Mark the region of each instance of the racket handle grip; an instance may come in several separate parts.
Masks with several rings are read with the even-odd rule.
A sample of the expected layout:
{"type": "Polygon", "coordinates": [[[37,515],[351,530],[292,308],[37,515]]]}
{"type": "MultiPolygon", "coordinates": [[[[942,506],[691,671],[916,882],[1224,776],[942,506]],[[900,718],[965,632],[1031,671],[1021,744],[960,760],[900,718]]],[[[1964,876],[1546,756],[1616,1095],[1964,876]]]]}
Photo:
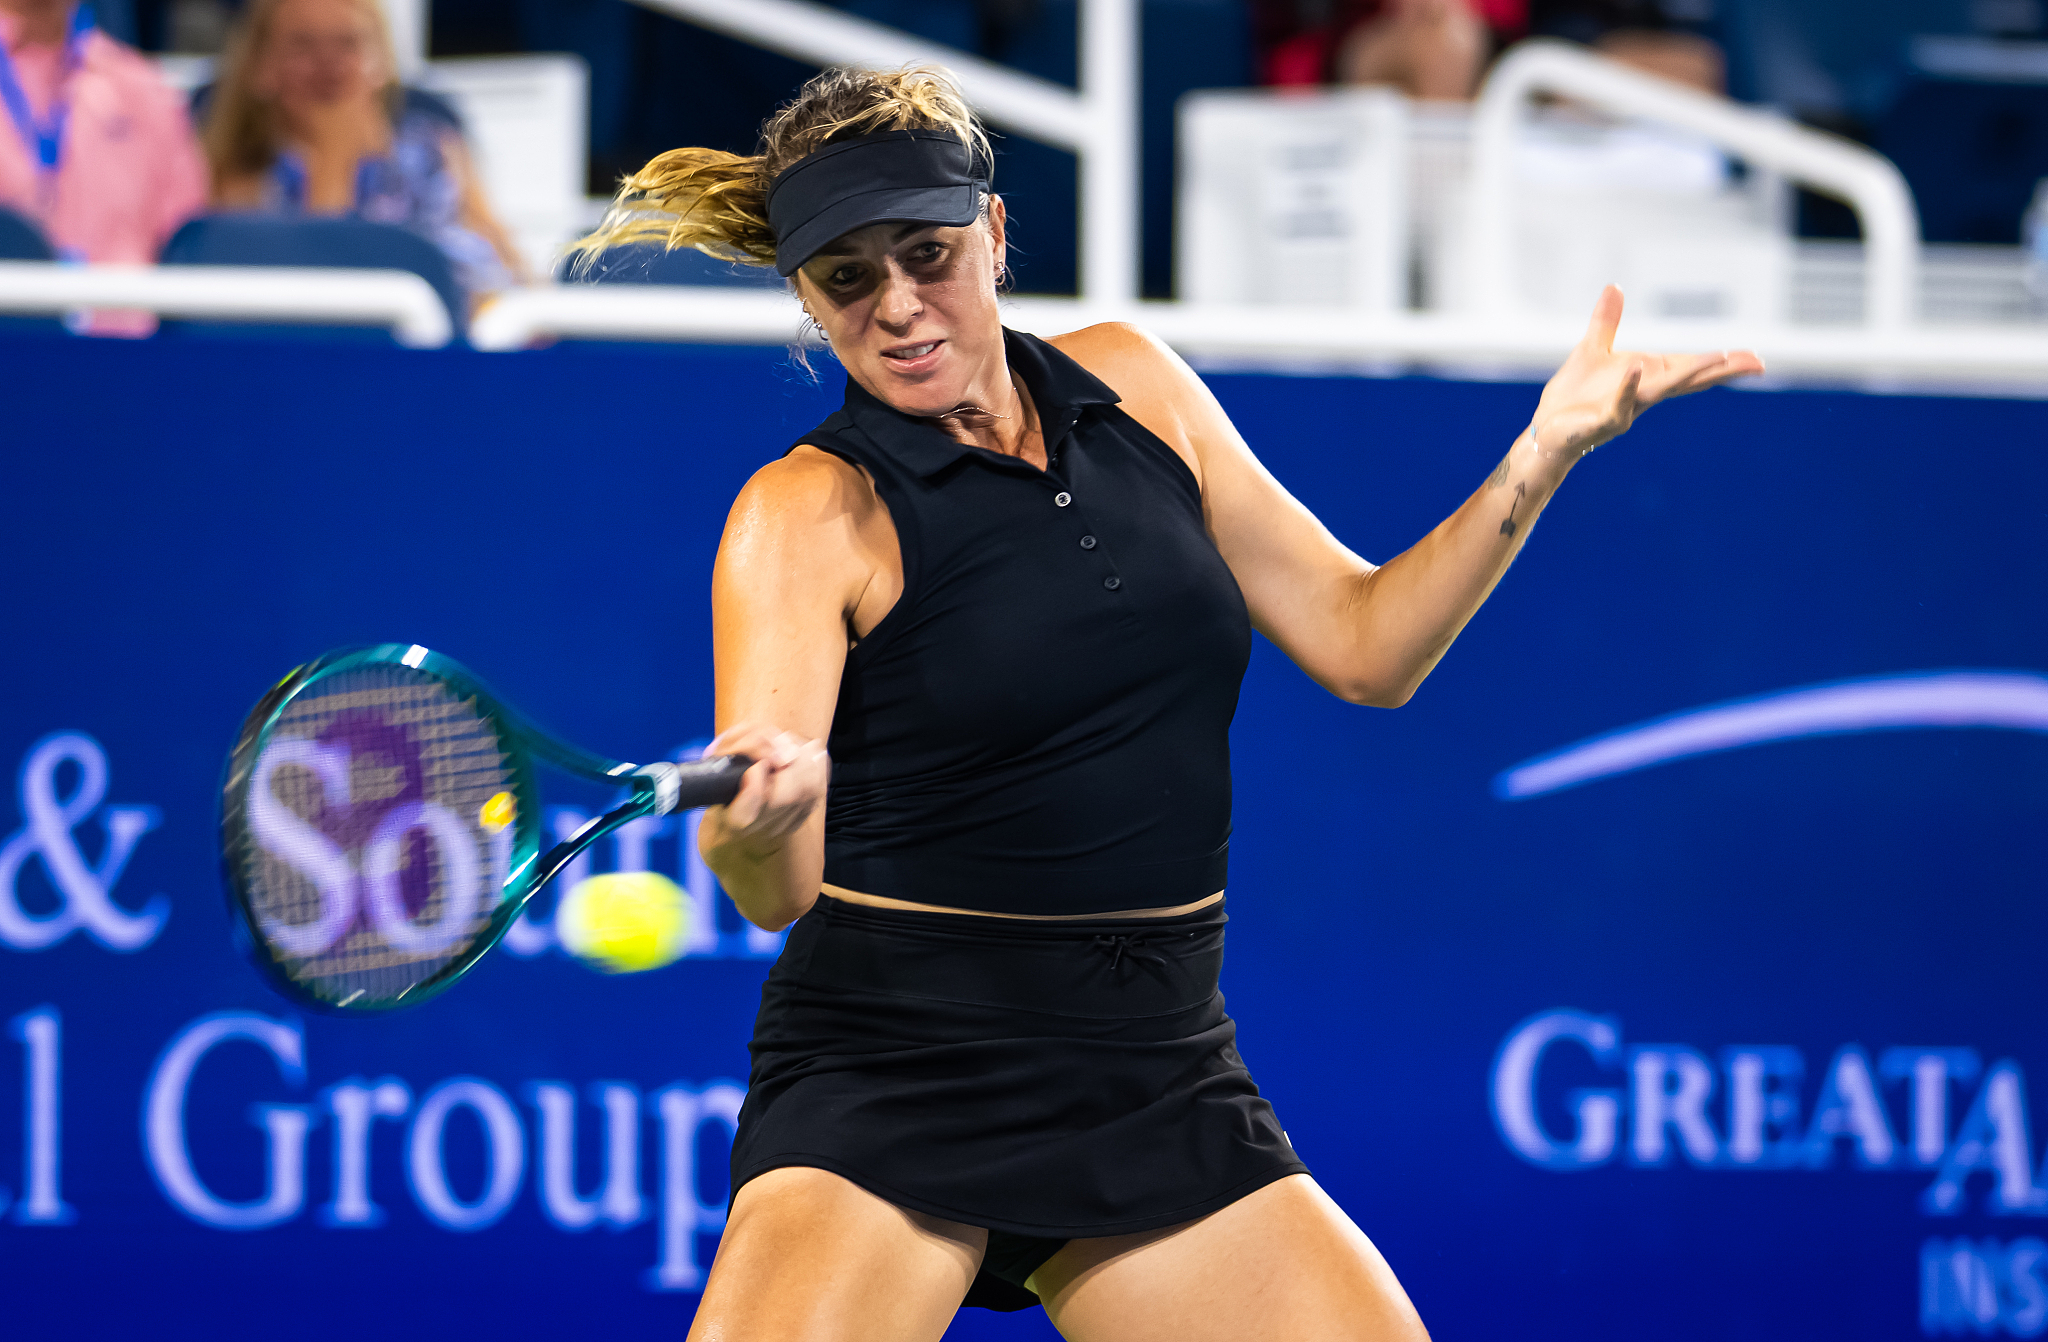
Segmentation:
{"type": "Polygon", "coordinates": [[[662,815],[730,802],[737,792],[743,775],[755,761],[741,755],[722,755],[676,764],[664,762],[646,766],[636,771],[636,777],[648,779],[657,801],[653,814],[662,815]]]}

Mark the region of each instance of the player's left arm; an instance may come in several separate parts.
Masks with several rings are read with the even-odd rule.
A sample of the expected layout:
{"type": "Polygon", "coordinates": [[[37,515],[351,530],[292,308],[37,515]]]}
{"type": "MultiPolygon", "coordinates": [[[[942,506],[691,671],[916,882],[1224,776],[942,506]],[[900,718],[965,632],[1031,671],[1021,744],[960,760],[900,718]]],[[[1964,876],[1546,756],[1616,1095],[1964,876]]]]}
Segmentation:
{"type": "Polygon", "coordinates": [[[1659,401],[1763,370],[1761,359],[1749,352],[1667,357],[1612,349],[1623,300],[1611,286],[1601,297],[1585,335],[1544,390],[1536,415],[1489,477],[1459,509],[1409,550],[1377,567],[1346,548],[1263,467],[1206,386],[1170,349],[1133,327],[1107,324],[1060,339],[1059,346],[1120,392],[1126,410],[1181,453],[1201,485],[1208,530],[1242,588],[1254,625],[1320,684],[1348,702],[1394,707],[1407,701],[1494,588],[1526,539],[1531,526],[1573,465],[1590,449],[1627,430],[1637,415],[1659,401]]]}

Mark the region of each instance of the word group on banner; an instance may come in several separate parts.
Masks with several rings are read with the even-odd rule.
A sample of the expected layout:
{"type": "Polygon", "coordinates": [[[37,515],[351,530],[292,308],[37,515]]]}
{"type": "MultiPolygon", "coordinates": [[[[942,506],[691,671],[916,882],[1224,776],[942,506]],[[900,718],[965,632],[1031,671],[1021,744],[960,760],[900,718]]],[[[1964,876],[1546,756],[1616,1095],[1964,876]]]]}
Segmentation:
{"type": "MultiPolygon", "coordinates": [[[[388,1213],[372,1196],[372,1137],[376,1123],[404,1123],[402,1173],[414,1206],[425,1220],[448,1232],[475,1233],[500,1223],[530,1186],[546,1219],[560,1231],[623,1230],[652,1219],[658,1223],[658,1252],[644,1285],[658,1291],[699,1291],[710,1265],[699,1235],[716,1235],[726,1222],[725,1198],[705,1199],[700,1184],[723,1185],[718,1171],[699,1168],[700,1139],[708,1132],[730,1141],[745,1092],[732,1080],[667,1084],[645,1095],[628,1082],[601,1081],[582,1088],[604,1133],[596,1177],[576,1169],[579,1088],[560,1080],[535,1080],[517,1089],[534,1114],[529,1121],[511,1091],[484,1077],[457,1074],[419,1090],[399,1076],[345,1078],[320,1089],[311,1100],[260,1101],[250,1108],[251,1140],[262,1147],[263,1191],[253,1199],[232,1199],[209,1187],[195,1163],[185,1118],[197,1071],[215,1049],[255,1047],[269,1056],[285,1092],[303,1091],[310,1080],[305,1035],[298,1021],[246,1010],[204,1014],[180,1028],[164,1046],[142,1088],[143,1156],[158,1189],[171,1206],[196,1223],[225,1231],[260,1232],[307,1217],[326,1228],[372,1230],[387,1223],[388,1213]],[[482,1133],[485,1171],[480,1187],[467,1196],[452,1183],[446,1163],[446,1137],[459,1112],[482,1133]],[[654,1194],[646,1194],[642,1168],[643,1121],[656,1124],[654,1194]],[[325,1146],[327,1201],[309,1208],[316,1151],[325,1146]],[[313,1133],[324,1124],[329,1140],[315,1143],[313,1133]]],[[[26,1220],[55,1224],[76,1219],[58,1195],[58,1015],[45,1006],[16,1018],[16,1035],[29,1041],[29,1109],[32,1116],[26,1220]]]]}
{"type": "MultiPolygon", "coordinates": [[[[535,1114],[535,1135],[507,1090],[476,1075],[445,1078],[418,1094],[401,1077],[347,1078],[322,1089],[311,1102],[259,1101],[249,1112],[263,1150],[264,1190],[254,1199],[232,1200],[209,1188],[195,1166],[185,1124],[189,1094],[202,1060],[222,1046],[253,1046],[270,1055],[286,1090],[302,1090],[309,1080],[304,1033],[297,1021],[246,1011],[209,1012],[181,1028],[164,1047],[142,1088],[142,1127],[145,1162],[165,1201],[194,1222],[225,1231],[264,1231],[308,1214],[311,1134],[324,1123],[330,1130],[329,1200],[311,1211],[316,1223],[332,1229],[375,1229],[388,1219],[371,1195],[371,1135],[377,1121],[405,1121],[404,1181],[421,1216],[446,1231],[481,1232],[503,1219],[530,1182],[546,1220],[562,1231],[623,1230],[655,1218],[658,1223],[657,1259],[643,1280],[651,1291],[697,1291],[710,1266],[701,1235],[715,1236],[726,1222],[726,1199],[702,1196],[698,1155],[706,1131],[731,1139],[745,1091],[732,1080],[664,1085],[644,1097],[629,1082],[600,1082],[585,1088],[604,1124],[601,1169],[593,1182],[576,1169],[578,1090],[563,1081],[533,1081],[522,1089],[535,1114]],[[452,1186],[444,1160],[448,1124],[463,1109],[485,1134],[486,1170],[481,1190],[467,1199],[452,1186]],[[657,1124],[655,1196],[643,1192],[641,1158],[643,1114],[657,1124]]],[[[45,1004],[11,1018],[8,1033],[21,1045],[24,1128],[20,1193],[0,1183],[0,1206],[17,1224],[63,1226],[80,1218],[62,1197],[62,1021],[58,1008],[45,1004]]]]}

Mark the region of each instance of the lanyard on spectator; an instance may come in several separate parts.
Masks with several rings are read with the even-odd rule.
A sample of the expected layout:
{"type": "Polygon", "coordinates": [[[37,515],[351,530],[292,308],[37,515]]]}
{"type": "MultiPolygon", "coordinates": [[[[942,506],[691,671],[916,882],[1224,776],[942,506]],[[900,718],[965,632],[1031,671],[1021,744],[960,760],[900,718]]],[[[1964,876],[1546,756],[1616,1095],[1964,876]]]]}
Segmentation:
{"type": "Polygon", "coordinates": [[[36,118],[6,45],[0,42],[0,95],[24,144],[34,157],[46,190],[51,187],[62,157],[64,132],[68,118],[70,81],[82,64],[85,44],[96,23],[90,4],[79,4],[73,11],[60,74],[48,117],[36,118]]]}

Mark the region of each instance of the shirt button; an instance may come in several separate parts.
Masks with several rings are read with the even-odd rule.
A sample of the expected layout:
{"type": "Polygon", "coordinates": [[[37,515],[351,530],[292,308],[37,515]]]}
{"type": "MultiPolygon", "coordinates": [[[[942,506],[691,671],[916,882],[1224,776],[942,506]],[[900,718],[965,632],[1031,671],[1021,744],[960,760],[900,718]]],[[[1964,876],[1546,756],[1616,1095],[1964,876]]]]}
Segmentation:
{"type": "Polygon", "coordinates": [[[1094,536],[1090,535],[1084,535],[1079,542],[1080,546],[1085,550],[1092,550],[1097,547],[1098,541],[1094,536]]]}
{"type": "Polygon", "coordinates": [[[1119,577],[1112,576],[1104,579],[1103,585],[1107,590],[1114,591],[1118,590],[1121,585],[1121,581],[1119,577]]]}
{"type": "Polygon", "coordinates": [[[1062,491],[1055,495],[1054,500],[1056,506],[1064,508],[1072,502],[1072,497],[1070,493],[1062,491]]]}

